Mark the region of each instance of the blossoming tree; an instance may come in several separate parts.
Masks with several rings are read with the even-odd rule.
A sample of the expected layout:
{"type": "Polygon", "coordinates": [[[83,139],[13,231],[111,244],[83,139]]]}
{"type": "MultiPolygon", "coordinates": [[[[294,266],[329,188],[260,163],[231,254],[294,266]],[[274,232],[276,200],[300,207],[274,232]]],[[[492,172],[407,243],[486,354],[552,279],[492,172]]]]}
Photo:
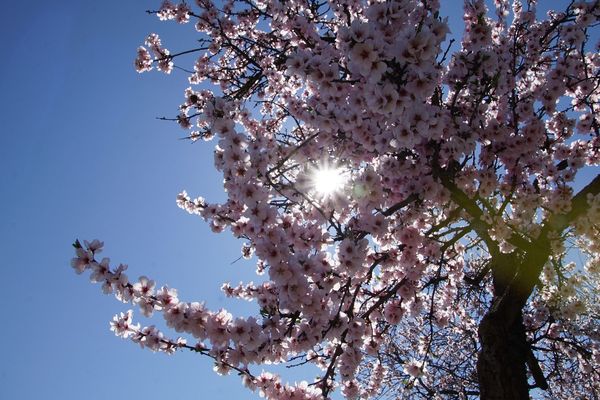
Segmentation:
{"type": "Polygon", "coordinates": [[[217,373],[238,372],[247,387],[270,399],[326,399],[337,389],[348,399],[390,396],[398,398],[527,399],[531,395],[555,399],[600,397],[600,176],[596,169],[600,161],[600,55],[589,38],[600,19],[600,1],[571,1],[566,8],[538,20],[535,1],[496,0],[492,11],[480,0],[464,2],[465,32],[458,50],[452,54],[447,21],[439,15],[439,0],[340,1],[298,0],[197,0],[195,5],[165,3],[155,13],[160,19],[195,24],[199,47],[174,53],[164,48],[158,35],[149,35],[134,64],[140,73],[155,68],[166,73],[195,53],[184,101],[173,120],[189,131],[189,140],[215,140],[215,168],[222,173],[228,200],[219,205],[181,193],[176,200],[179,207],[206,220],[215,232],[229,231],[241,241],[242,256],[255,260],[261,284],[223,285],[226,295],[255,301],[258,310],[253,318],[235,318],[226,310],[208,310],[202,303],[180,301],[175,289],[157,286],[149,277],[129,281],[123,265],[113,268],[107,258],[98,258],[102,242],[76,242],[72,265],[78,273],[88,270],[104,291],[138,307],[144,315],[161,312],[168,326],[185,336],[174,340],[157,329],[133,323],[131,311],[116,316],[111,324],[114,333],[155,351],[191,350],[214,359],[217,373]],[[268,363],[314,364],[322,371],[318,379],[289,385],[263,367],[268,363]],[[588,179],[578,190],[572,188],[584,176],[588,179]]]}

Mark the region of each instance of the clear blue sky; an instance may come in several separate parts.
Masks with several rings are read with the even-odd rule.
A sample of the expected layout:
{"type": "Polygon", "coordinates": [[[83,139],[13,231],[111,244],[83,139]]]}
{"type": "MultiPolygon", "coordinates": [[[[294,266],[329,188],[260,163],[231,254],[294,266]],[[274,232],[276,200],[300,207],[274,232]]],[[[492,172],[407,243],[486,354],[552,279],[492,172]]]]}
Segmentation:
{"type": "Polygon", "coordinates": [[[213,171],[212,145],[204,146],[176,139],[184,134],[176,125],[155,120],[157,116],[172,115],[181,101],[186,83],[184,74],[175,73],[170,78],[156,72],[139,76],[132,67],[136,49],[150,32],[159,31],[172,49],[186,49],[194,43],[193,27],[161,23],[143,11],[160,5],[158,1],[59,1],[9,2],[3,6],[5,18],[0,27],[3,55],[0,65],[0,168],[2,219],[0,229],[3,287],[0,296],[4,317],[1,326],[0,399],[71,399],[144,398],[199,399],[254,398],[235,376],[227,380],[214,375],[210,361],[183,352],[170,356],[152,353],[114,336],[107,326],[114,313],[130,308],[105,295],[85,277],[75,275],[69,265],[74,238],[106,240],[105,254],[115,262],[129,263],[132,280],[144,273],[179,290],[184,300],[206,299],[212,309],[227,305],[218,287],[225,280],[239,281],[240,264],[230,265],[239,255],[239,245],[228,235],[213,235],[200,219],[190,216],[175,206],[175,195],[184,188],[213,200],[223,199],[220,180],[213,171]]]}
{"type": "MultiPolygon", "coordinates": [[[[192,354],[178,353],[173,356],[155,354],[115,337],[107,326],[114,313],[130,308],[101,293],[99,286],[89,284],[86,277],[75,275],[69,266],[74,238],[104,240],[111,261],[128,263],[131,280],[145,273],[161,284],[177,287],[183,300],[205,300],[212,309],[223,307],[244,313],[255,308],[226,301],[219,289],[221,282],[252,279],[254,267],[251,263],[230,263],[239,257],[239,244],[229,234],[213,235],[203,222],[175,207],[175,195],[183,189],[212,201],[223,199],[220,177],[213,172],[212,145],[177,140],[184,132],[174,125],[156,120],[156,116],[173,116],[187,86],[185,74],[175,71],[170,78],[156,72],[139,76],[132,67],[136,49],[150,31],[162,34],[164,44],[174,52],[193,47],[193,27],[160,22],[143,11],[158,6],[160,1],[55,1],[9,2],[3,5],[4,18],[0,28],[2,40],[2,61],[0,65],[0,185],[2,220],[0,227],[1,270],[4,286],[0,292],[4,315],[1,326],[0,399],[99,399],[131,397],[149,399],[248,399],[259,398],[243,388],[238,377],[221,378],[213,373],[210,361],[192,354]]],[[[454,34],[462,6],[452,0],[454,34]]]]}

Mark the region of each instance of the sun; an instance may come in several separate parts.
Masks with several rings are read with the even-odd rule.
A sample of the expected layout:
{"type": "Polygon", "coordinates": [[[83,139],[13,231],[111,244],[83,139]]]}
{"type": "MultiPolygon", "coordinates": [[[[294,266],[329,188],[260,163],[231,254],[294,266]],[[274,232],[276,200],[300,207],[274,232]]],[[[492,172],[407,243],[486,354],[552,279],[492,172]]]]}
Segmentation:
{"type": "Polygon", "coordinates": [[[314,171],[312,179],[314,189],[319,194],[325,197],[329,196],[342,189],[346,181],[345,172],[340,168],[334,168],[327,166],[319,167],[314,171]]]}

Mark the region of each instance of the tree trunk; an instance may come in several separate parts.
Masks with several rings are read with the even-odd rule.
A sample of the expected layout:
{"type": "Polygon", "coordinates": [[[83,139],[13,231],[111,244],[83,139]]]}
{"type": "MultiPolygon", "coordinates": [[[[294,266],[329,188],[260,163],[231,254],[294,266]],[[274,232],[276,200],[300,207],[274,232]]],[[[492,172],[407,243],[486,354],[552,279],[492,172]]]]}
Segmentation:
{"type": "Polygon", "coordinates": [[[528,350],[522,316],[522,297],[527,298],[530,292],[516,280],[516,275],[519,269],[524,267],[516,253],[504,254],[500,253],[495,255],[491,264],[494,289],[494,295],[489,309],[481,321],[478,331],[481,347],[478,357],[477,369],[481,400],[524,400],[529,399],[526,365],[528,350]],[[524,288],[528,293],[522,293],[524,288]]]}
{"type": "Polygon", "coordinates": [[[478,332],[482,348],[478,356],[477,369],[481,400],[524,400],[529,399],[529,392],[527,379],[526,366],[528,352],[521,312],[518,310],[518,317],[514,319],[512,323],[503,318],[501,313],[490,310],[481,321],[478,332]]]}

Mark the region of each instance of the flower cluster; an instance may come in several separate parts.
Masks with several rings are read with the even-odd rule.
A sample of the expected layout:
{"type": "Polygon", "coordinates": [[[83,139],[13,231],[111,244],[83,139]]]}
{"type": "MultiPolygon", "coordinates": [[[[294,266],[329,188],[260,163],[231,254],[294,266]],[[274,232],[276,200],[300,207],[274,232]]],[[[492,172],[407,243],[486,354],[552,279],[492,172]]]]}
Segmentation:
{"type": "MultiPolygon", "coordinates": [[[[101,283],[104,291],[138,306],[144,315],[161,312],[169,328],[195,339],[196,345],[168,339],[153,327],[141,328],[132,322],[130,313],[114,317],[112,331],[153,350],[191,349],[215,359],[217,372],[239,371],[246,386],[271,399],[326,399],[337,388],[348,399],[374,397],[391,388],[407,398],[460,397],[490,383],[483,374],[476,383],[474,354],[480,354],[481,369],[501,377],[503,369],[485,364],[490,341],[477,335],[478,325],[495,321],[496,311],[507,318],[498,329],[512,329],[519,349],[535,349],[534,358],[524,355],[537,388],[556,387],[552,395],[591,397],[599,392],[600,373],[593,365],[599,354],[598,321],[591,316],[597,294],[600,177],[596,176],[582,190],[575,190],[573,182],[600,164],[600,56],[590,46],[591,31],[599,25],[600,7],[597,1],[577,1],[538,20],[535,2],[496,0],[491,13],[483,0],[464,1],[464,34],[458,49],[446,39],[450,32],[437,0],[343,1],[317,3],[295,0],[225,1],[198,0],[195,5],[165,1],[155,13],[159,19],[194,23],[199,47],[172,54],[153,33],[138,50],[135,66],[140,73],[156,67],[167,74],[186,56],[198,55],[191,63],[188,88],[174,118],[192,140],[215,140],[214,166],[222,174],[227,200],[218,204],[180,192],[177,206],[204,219],[215,233],[228,231],[244,241],[242,257],[256,260],[260,283],[223,284],[226,295],[256,302],[260,311],[254,317],[236,318],[224,310],[208,311],[201,302],[181,302],[174,288],[158,287],[147,276],[130,283],[123,264],[112,270],[107,259],[96,261],[102,242],[77,243],[72,266],[79,273],[89,269],[92,281],[101,283]],[[288,385],[269,372],[252,374],[250,365],[288,362],[314,365],[323,372],[315,381],[288,385]],[[347,181],[326,197],[311,189],[311,171],[334,163],[347,181]],[[572,243],[589,261],[576,268],[564,260],[572,243]]],[[[520,386],[529,391],[525,371],[520,386]]]]}
{"type": "Polygon", "coordinates": [[[146,39],[145,43],[150,49],[154,57],[153,59],[149,52],[143,45],[138,48],[137,56],[134,63],[137,71],[141,73],[142,72],[150,71],[152,68],[152,63],[156,61],[158,69],[168,74],[172,71],[174,65],[169,50],[162,47],[161,38],[156,34],[151,34],[146,39]]]}

